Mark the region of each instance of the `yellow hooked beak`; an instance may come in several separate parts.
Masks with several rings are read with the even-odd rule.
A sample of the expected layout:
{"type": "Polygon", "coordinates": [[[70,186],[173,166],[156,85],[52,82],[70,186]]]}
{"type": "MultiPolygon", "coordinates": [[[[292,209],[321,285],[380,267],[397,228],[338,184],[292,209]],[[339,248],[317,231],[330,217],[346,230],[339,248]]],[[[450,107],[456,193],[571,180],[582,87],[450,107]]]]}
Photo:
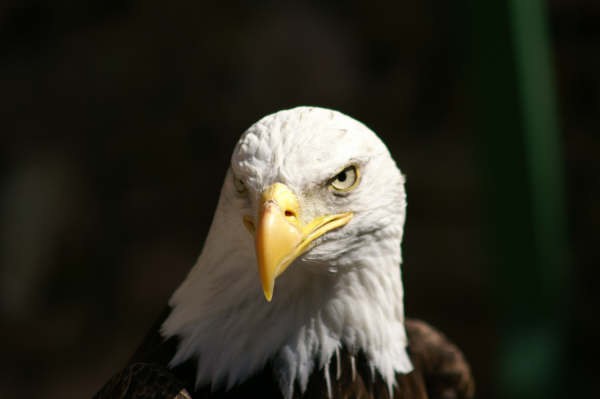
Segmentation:
{"type": "Polygon", "coordinates": [[[320,216],[305,224],[300,219],[300,208],[298,200],[294,193],[286,186],[280,183],[275,183],[262,193],[256,226],[252,222],[249,216],[244,217],[244,223],[249,230],[255,233],[255,246],[259,273],[266,301],[271,301],[273,293],[275,280],[295,259],[306,251],[314,240],[332,230],[343,226],[349,222],[354,215],[350,212],[330,215],[320,216]]]}

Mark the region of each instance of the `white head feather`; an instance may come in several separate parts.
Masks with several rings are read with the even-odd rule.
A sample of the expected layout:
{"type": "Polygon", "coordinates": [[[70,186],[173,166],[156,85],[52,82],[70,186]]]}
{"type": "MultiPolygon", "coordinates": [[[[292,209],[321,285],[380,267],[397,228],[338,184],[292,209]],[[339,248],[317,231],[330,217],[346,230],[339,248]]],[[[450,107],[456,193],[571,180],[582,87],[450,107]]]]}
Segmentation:
{"type": "Polygon", "coordinates": [[[162,327],[163,336],[178,336],[181,341],[172,366],[197,356],[197,386],[208,384],[229,388],[261,370],[269,360],[274,363],[284,397],[291,397],[295,387],[304,390],[311,372],[328,364],[342,344],[352,352],[362,351],[391,388],[396,372],[407,373],[413,368],[406,352],[406,336],[404,327],[403,290],[400,271],[402,238],[406,204],[403,178],[385,146],[375,134],[361,123],[336,111],[310,107],[299,107],[266,116],[248,129],[240,139],[234,151],[211,227],[203,250],[195,266],[170,300],[172,311],[162,327]],[[304,222],[320,215],[350,211],[355,215],[348,224],[321,237],[277,279],[272,303],[266,301],[260,286],[252,237],[244,227],[242,219],[245,214],[256,215],[260,193],[275,182],[283,183],[294,191],[299,200],[304,222]],[[337,196],[327,189],[327,182],[349,164],[358,165],[361,175],[359,185],[346,196],[337,196]],[[235,178],[244,183],[245,191],[237,192],[235,178]]]}

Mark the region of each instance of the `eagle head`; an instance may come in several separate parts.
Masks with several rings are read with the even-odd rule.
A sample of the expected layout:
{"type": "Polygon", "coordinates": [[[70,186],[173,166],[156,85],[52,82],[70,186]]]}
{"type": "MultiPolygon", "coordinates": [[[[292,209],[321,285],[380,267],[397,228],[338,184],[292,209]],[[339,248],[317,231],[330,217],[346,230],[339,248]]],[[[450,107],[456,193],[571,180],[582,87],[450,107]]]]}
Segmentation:
{"type": "Polygon", "coordinates": [[[234,150],[210,231],[199,260],[170,300],[172,311],[162,327],[163,336],[179,336],[180,342],[172,366],[193,358],[197,361],[197,385],[207,384],[230,387],[242,381],[270,363],[275,367],[284,396],[290,397],[294,388],[304,389],[311,372],[324,369],[342,346],[351,353],[361,352],[391,386],[396,372],[408,372],[412,368],[406,352],[402,285],[400,276],[401,244],[406,204],[403,177],[383,142],[363,124],[337,111],[312,107],[299,107],[265,116],[249,128],[241,137],[234,150]]]}

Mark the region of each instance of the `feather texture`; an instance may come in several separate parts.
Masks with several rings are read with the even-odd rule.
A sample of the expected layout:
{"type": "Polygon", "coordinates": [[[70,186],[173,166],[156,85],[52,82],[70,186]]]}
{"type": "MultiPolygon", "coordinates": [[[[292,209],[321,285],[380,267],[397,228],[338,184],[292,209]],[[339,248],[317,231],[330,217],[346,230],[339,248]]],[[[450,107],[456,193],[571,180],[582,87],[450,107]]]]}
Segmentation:
{"type": "MultiPolygon", "coordinates": [[[[112,377],[94,398],[99,399],[119,398],[152,399],[171,399],[177,394],[191,392],[191,397],[197,399],[239,399],[259,396],[266,399],[283,398],[270,364],[242,383],[229,390],[211,390],[208,385],[194,390],[195,362],[189,362],[174,368],[167,368],[166,365],[178,346],[176,340],[164,340],[160,335],[157,328],[164,320],[167,310],[136,352],[125,369],[112,377]]],[[[459,349],[437,330],[420,320],[406,319],[406,326],[409,342],[409,351],[414,370],[408,374],[397,374],[392,399],[471,399],[474,394],[474,383],[469,366],[459,349]]],[[[331,379],[331,399],[365,398],[390,398],[386,383],[376,373],[374,377],[365,357],[350,355],[348,351],[341,349],[336,362],[329,365],[330,376],[337,375],[331,379]]],[[[295,392],[294,398],[328,398],[324,374],[319,370],[310,375],[305,393],[295,392]]],[[[175,399],[185,399],[184,395],[175,399]]]]}

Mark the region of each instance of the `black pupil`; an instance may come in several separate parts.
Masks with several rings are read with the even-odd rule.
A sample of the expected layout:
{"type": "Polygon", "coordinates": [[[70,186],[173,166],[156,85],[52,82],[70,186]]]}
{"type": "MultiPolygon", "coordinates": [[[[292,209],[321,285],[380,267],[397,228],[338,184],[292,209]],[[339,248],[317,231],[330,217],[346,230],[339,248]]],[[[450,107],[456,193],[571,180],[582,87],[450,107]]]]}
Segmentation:
{"type": "Polygon", "coordinates": [[[346,171],[342,171],[342,172],[338,174],[337,178],[340,182],[344,182],[347,178],[347,176],[346,171]]]}

